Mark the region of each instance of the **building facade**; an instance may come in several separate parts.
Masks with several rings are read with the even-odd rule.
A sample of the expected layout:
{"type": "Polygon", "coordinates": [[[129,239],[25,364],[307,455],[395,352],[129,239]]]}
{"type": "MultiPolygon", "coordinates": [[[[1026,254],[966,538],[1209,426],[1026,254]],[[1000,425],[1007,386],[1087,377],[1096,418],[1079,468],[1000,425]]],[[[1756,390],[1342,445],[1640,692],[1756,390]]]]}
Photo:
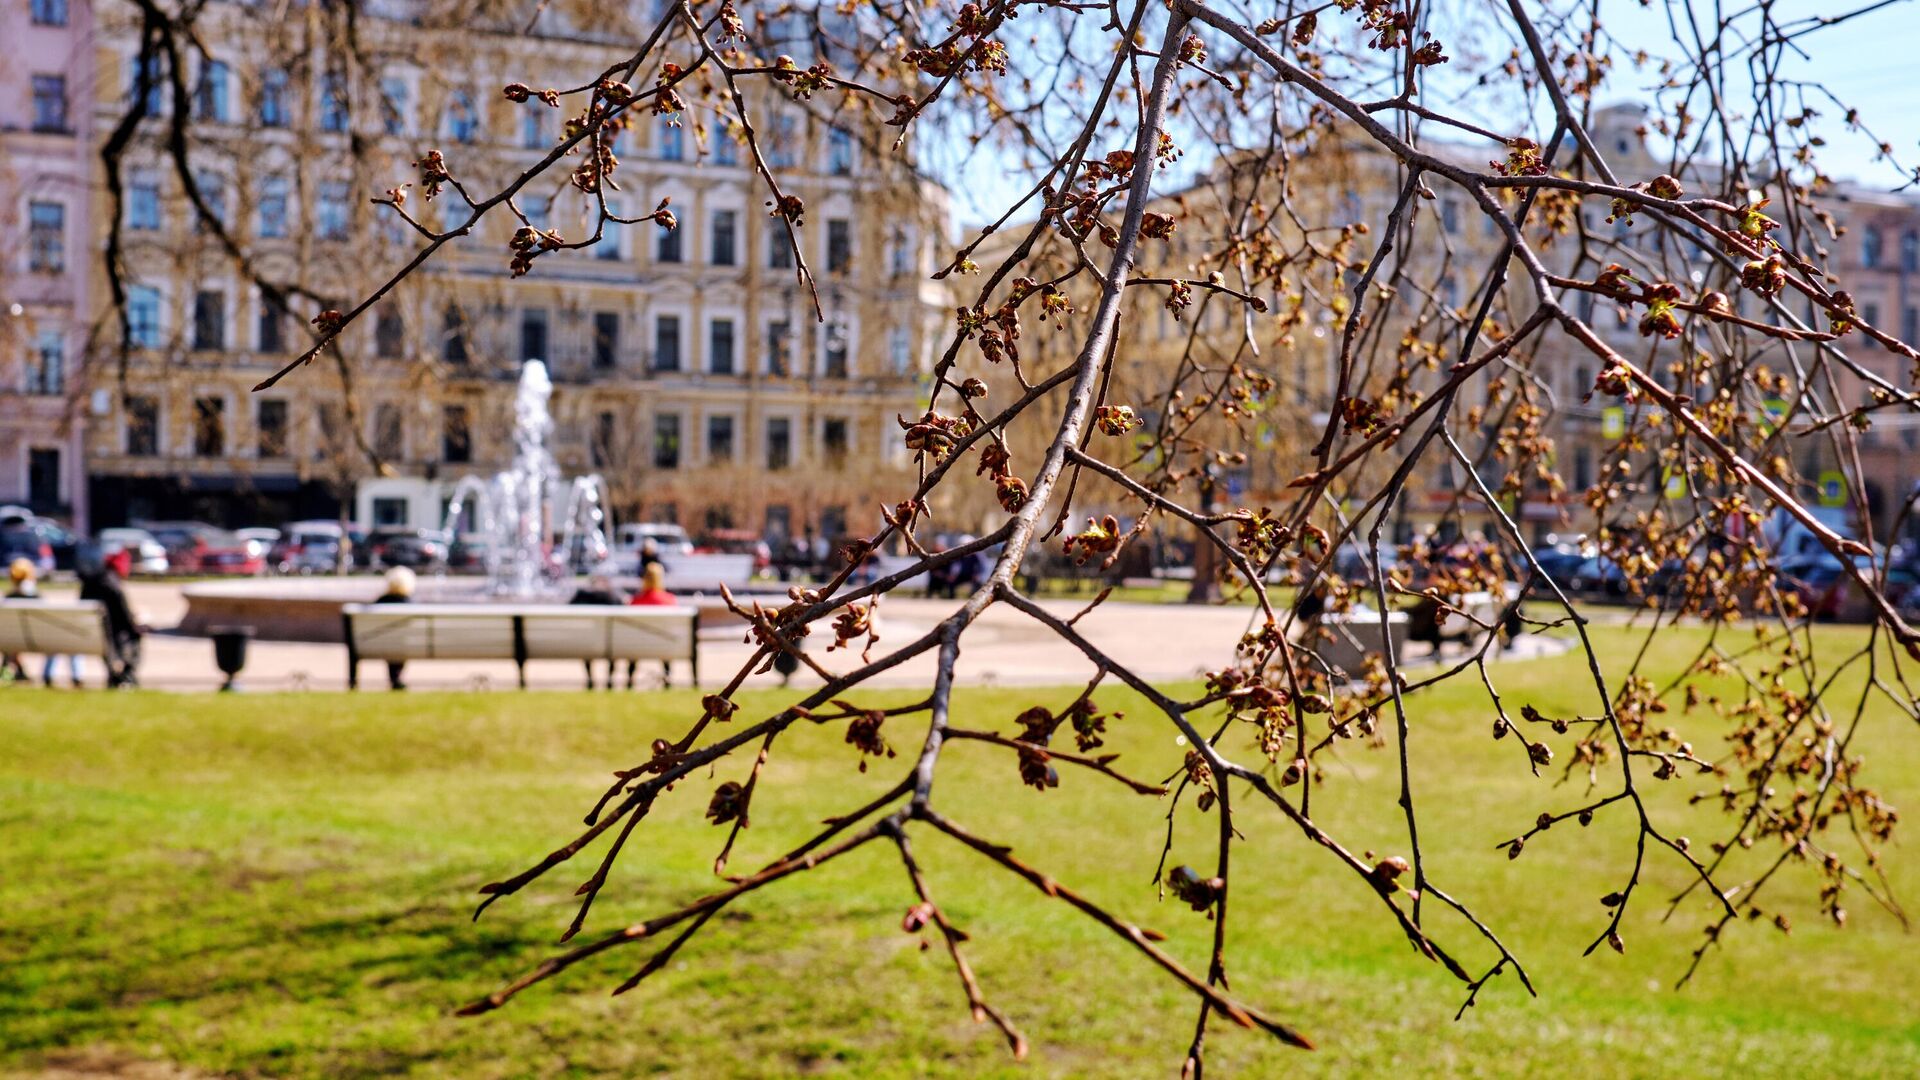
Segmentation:
{"type": "Polygon", "coordinates": [[[91,298],[93,114],[89,106],[93,81],[92,0],[23,0],[0,7],[0,34],[11,44],[0,66],[0,240],[5,262],[0,268],[0,504],[25,506],[34,512],[64,518],[83,530],[89,526],[84,455],[87,401],[76,373],[86,349],[91,298]]]}
{"type": "MultiPolygon", "coordinates": [[[[678,226],[608,224],[590,249],[547,254],[522,278],[510,274],[508,241],[521,222],[580,241],[593,235],[598,206],[567,183],[565,159],[401,281],[329,351],[262,394],[250,388],[312,343],[305,324],[323,307],[346,307],[390,279],[427,241],[373,197],[412,181],[407,210],[432,229],[463,225],[468,211],[451,190],[427,203],[413,162],[434,148],[469,192],[482,199],[538,164],[560,140],[566,110],[504,97],[505,84],[576,85],[631,50],[556,24],[532,35],[474,25],[436,28],[401,5],[357,26],[359,50],[343,54],[324,20],[288,25],[246,5],[210,4],[198,24],[211,54],[188,73],[192,178],[233,243],[200,221],[164,141],[175,107],[165,71],[143,81],[131,8],[102,21],[98,124],[117,122],[134,94],[150,93],[151,114],[125,158],[120,206],[128,328],[92,357],[96,385],[110,390],[88,445],[98,517],[104,524],[165,514],[240,524],[349,513],[364,482],[437,484],[504,467],[512,455],[512,399],[523,360],[544,360],[555,385],[553,451],[566,473],[601,472],[621,520],[676,520],[692,530],[749,529],[774,539],[843,536],[910,475],[892,417],[916,410],[934,339],[948,318],[944,288],[926,280],[946,227],[945,195],[890,151],[893,132],[866,115],[836,115],[767,86],[752,88],[761,148],[786,192],[806,200],[797,246],[817,282],[818,303],[799,279],[784,225],[765,211],[766,189],[716,103],[692,97],[685,112],[660,118],[640,111],[619,138],[610,213],[639,218],[667,199],[678,226]],[[284,305],[262,291],[263,280],[286,289],[284,305]]],[[[403,499],[374,499],[376,524],[427,526],[403,499]]],[[[108,222],[117,212],[104,192],[95,209],[108,222]]]]}

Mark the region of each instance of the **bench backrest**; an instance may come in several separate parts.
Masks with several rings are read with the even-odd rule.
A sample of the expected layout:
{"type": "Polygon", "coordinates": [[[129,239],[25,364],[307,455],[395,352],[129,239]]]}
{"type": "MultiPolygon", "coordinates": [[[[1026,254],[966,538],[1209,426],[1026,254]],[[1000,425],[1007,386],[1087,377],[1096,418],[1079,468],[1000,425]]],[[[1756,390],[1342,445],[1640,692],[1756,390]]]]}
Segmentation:
{"type": "Polygon", "coordinates": [[[354,654],[363,659],[691,659],[695,652],[696,609],[685,607],[640,607],[581,605],[347,605],[342,609],[354,654]]]}
{"type": "Polygon", "coordinates": [[[0,600],[0,652],[58,655],[66,654],[99,656],[106,652],[104,608],[97,600],[26,600],[0,600]]]}

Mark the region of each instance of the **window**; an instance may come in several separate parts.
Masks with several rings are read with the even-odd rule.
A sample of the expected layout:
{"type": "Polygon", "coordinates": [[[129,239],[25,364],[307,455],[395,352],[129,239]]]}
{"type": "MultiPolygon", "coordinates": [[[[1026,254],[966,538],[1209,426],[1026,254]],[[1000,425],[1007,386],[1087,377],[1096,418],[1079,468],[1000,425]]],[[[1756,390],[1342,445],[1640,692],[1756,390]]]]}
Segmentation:
{"type": "Polygon", "coordinates": [[[830,219],[828,223],[827,248],[827,269],[829,273],[845,273],[849,269],[851,261],[851,231],[850,222],[845,219],[830,219]]]}
{"type": "Polygon", "coordinates": [[[907,229],[897,227],[891,231],[889,246],[889,272],[895,276],[902,276],[914,271],[914,243],[912,235],[907,229]]]}
{"type": "Polygon", "coordinates": [[[1585,491],[1592,486],[1593,481],[1592,458],[1591,449],[1584,444],[1575,447],[1573,487],[1576,493],[1585,491]]]}
{"type": "Polygon", "coordinates": [[[284,176],[268,176],[262,180],[257,207],[257,232],[259,237],[276,239],[287,237],[288,181],[284,176]]]}
{"type": "Polygon", "coordinates": [[[911,335],[905,327],[895,327],[889,333],[889,362],[891,372],[896,375],[907,375],[911,367],[911,335]]]}
{"type": "Polygon", "coordinates": [[[828,173],[837,176],[846,176],[852,174],[854,158],[854,147],[851,135],[848,131],[838,128],[831,128],[828,135],[828,173]]]}
{"type": "Polygon", "coordinates": [[[532,149],[543,149],[547,144],[542,108],[528,108],[521,111],[521,140],[523,148],[532,149]]]}
{"type": "Polygon", "coordinates": [[[225,349],[225,294],[216,290],[198,290],[194,296],[192,345],[195,351],[221,351],[225,349]]]}
{"type": "Polygon", "coordinates": [[[1451,198],[1441,200],[1440,205],[1442,228],[1448,235],[1455,235],[1459,233],[1460,219],[1460,206],[1458,200],[1451,198]]]}
{"type": "Polygon", "coordinates": [[[1881,230],[1876,226],[1869,225],[1864,230],[1862,242],[1862,265],[1866,268],[1878,268],[1883,257],[1884,238],[1881,230]]]}
{"type": "Polygon", "coordinates": [[[792,269],[794,265],[794,251],[791,238],[783,227],[776,226],[768,229],[768,267],[774,269],[792,269]]]}
{"type": "Polygon", "coordinates": [[[161,226],[160,198],[158,180],[151,172],[135,172],[128,183],[125,194],[126,227],[133,231],[158,231],[161,226]]]}
{"type": "Polygon", "coordinates": [[[734,453],[734,420],[732,416],[709,416],[707,423],[707,458],[710,464],[731,463],[734,453]]]}
{"type": "Polygon", "coordinates": [[[284,128],[289,124],[288,91],[288,76],[284,69],[275,68],[265,71],[261,76],[258,100],[258,111],[259,121],[262,126],[272,128],[284,128]]]}
{"type": "Polygon", "coordinates": [[[738,164],[739,145],[730,127],[722,127],[714,141],[714,160],[716,165],[731,166],[738,164]]]}
{"type": "Polygon", "coordinates": [[[711,264],[717,266],[733,266],[736,262],[736,229],[737,213],[732,210],[717,210],[712,214],[711,237],[711,264]]]}
{"type": "Polygon", "coordinates": [[[659,315],[656,320],[655,327],[653,369],[657,371],[679,371],[681,366],[680,351],[680,319],[674,315],[659,315]]]}
{"type": "Polygon", "coordinates": [[[196,119],[222,123],[228,121],[228,92],[230,73],[227,65],[220,61],[207,61],[202,69],[199,81],[195,88],[193,109],[196,119]]]}
{"type": "Polygon", "coordinates": [[[1920,307],[1909,305],[1904,308],[1902,316],[1902,324],[1901,339],[1906,342],[1912,342],[1920,339],[1920,307]]]}
{"type": "MultiPolygon", "coordinates": [[[[621,244],[621,234],[623,226],[612,218],[622,215],[618,200],[606,199],[606,208],[609,218],[600,223],[600,238],[592,248],[594,258],[605,261],[617,261],[622,257],[621,244]]],[[[590,213],[597,217],[597,209],[590,204],[590,213]]]]}
{"type": "Polygon", "coordinates": [[[608,468],[614,459],[613,449],[617,431],[617,424],[615,414],[608,411],[601,411],[596,416],[593,436],[590,443],[590,451],[592,463],[595,468],[608,468]]]}
{"type": "Polygon", "coordinates": [[[520,326],[520,358],[524,360],[548,360],[548,318],[545,309],[527,309],[522,312],[520,326]]]}
{"type": "Polygon", "coordinates": [[[383,129],[390,135],[405,134],[409,91],[405,80],[395,77],[388,77],[381,81],[381,108],[383,129]]]}
{"type": "Polygon", "coordinates": [[[344,77],[337,73],[328,73],[322,77],[319,122],[320,129],[325,132],[338,133],[347,131],[350,118],[350,109],[344,77]]]}
{"type": "Polygon", "coordinates": [[[156,399],[148,396],[128,396],[123,402],[125,449],[126,455],[138,457],[150,457],[158,454],[159,416],[156,399]]]}
{"type": "Polygon", "coordinates": [[[400,359],[404,357],[405,335],[404,319],[394,305],[390,303],[381,306],[375,319],[375,340],[376,356],[381,359],[400,359]]]}
{"type": "Polygon", "coordinates": [[[68,113],[66,80],[64,75],[45,75],[37,74],[32,76],[33,130],[39,132],[63,133],[68,131],[68,113]]]}
{"type": "Polygon", "coordinates": [[[522,207],[528,221],[534,228],[544,231],[550,229],[551,211],[551,200],[545,196],[529,195],[522,200],[522,207]]]}
{"type": "Polygon", "coordinates": [[[1900,269],[1909,273],[1920,271],[1920,232],[1909,230],[1902,234],[1900,245],[1900,269]]]}
{"type": "Polygon", "coordinates": [[[768,166],[775,168],[792,168],[795,162],[795,150],[799,140],[797,124],[791,114],[781,113],[775,116],[769,135],[765,143],[768,166]]]}
{"type": "Polygon", "coordinates": [[[349,232],[348,184],[334,181],[320,184],[318,188],[316,227],[320,238],[326,240],[346,240],[349,232]]]}
{"type": "Polygon", "coordinates": [[[35,340],[25,390],[30,395],[58,395],[63,393],[65,388],[64,376],[65,342],[59,330],[47,329],[40,331],[35,340]]]}
{"type": "Polygon", "coordinates": [[[67,0],[31,0],[31,20],[35,25],[58,26],[66,26],[68,21],[68,7],[67,0]]]}
{"type": "Polygon", "coordinates": [[[838,469],[844,467],[849,451],[849,422],[843,418],[830,418],[822,421],[822,446],[823,454],[830,468],[838,469]]]}
{"type": "Polygon", "coordinates": [[[381,403],[375,407],[374,418],[373,447],[376,456],[386,460],[399,460],[404,458],[404,433],[400,406],[392,403],[381,403]]]}
{"type": "Polygon", "coordinates": [[[767,419],[766,436],[766,468],[771,471],[779,471],[790,467],[792,456],[792,421],[782,416],[767,419]]]}
{"type": "Polygon", "coordinates": [[[662,263],[671,263],[676,264],[682,262],[682,249],[681,230],[678,227],[659,231],[656,252],[658,261],[662,263]]]}
{"type": "Polygon", "coordinates": [[[449,136],[459,143],[473,143],[478,131],[478,116],[472,96],[465,91],[456,91],[451,95],[446,118],[446,129],[449,136]]]}
{"type": "Polygon", "coordinates": [[[207,458],[224,457],[226,444],[225,399],[219,396],[197,397],[194,401],[193,430],[193,448],[195,456],[207,458]]]}
{"type": "Polygon", "coordinates": [[[731,375],[735,373],[735,325],[732,319],[717,318],[710,321],[708,368],[711,373],[721,375],[731,375]]]}
{"type": "Polygon", "coordinates": [[[34,201],[29,203],[29,266],[31,270],[52,273],[65,272],[65,207],[62,203],[34,201]]]}
{"type": "Polygon", "coordinates": [[[662,119],[659,126],[659,156],[661,160],[678,162],[684,160],[684,128],[679,124],[677,116],[662,119]]]}
{"type": "Polygon", "coordinates": [[[131,60],[130,69],[132,75],[128,96],[130,102],[144,98],[142,111],[145,116],[158,116],[164,112],[165,100],[163,90],[165,83],[164,68],[159,54],[143,56],[137,55],[131,60]]]}
{"type": "Polygon", "coordinates": [[[257,351],[264,353],[278,353],[285,349],[285,327],[287,312],[283,305],[270,298],[263,298],[259,310],[257,326],[257,351]]]}
{"type": "Polygon", "coordinates": [[[451,364],[464,364],[468,362],[469,355],[464,315],[456,305],[450,304],[443,311],[443,360],[451,364]]]}
{"type": "Polygon", "coordinates": [[[827,378],[842,379],[849,377],[849,332],[844,322],[835,321],[828,324],[823,335],[824,342],[823,373],[827,378]]]}
{"type": "Polygon", "coordinates": [[[287,401],[282,399],[262,399],[258,402],[256,416],[256,453],[259,458],[276,459],[289,457],[289,409],[287,401]]]}
{"type": "Polygon", "coordinates": [[[159,348],[161,344],[161,299],[158,289],[151,286],[133,285],[128,290],[126,304],[126,315],[128,336],[131,346],[139,348],[159,348]]]}
{"type": "Polygon", "coordinates": [[[787,320],[776,320],[767,325],[767,341],[766,374],[783,378],[789,374],[791,325],[787,320]]]}
{"type": "Polygon", "coordinates": [[[463,464],[471,461],[471,424],[468,406],[464,404],[447,404],[442,407],[442,438],[441,457],[444,462],[452,464],[463,464]]]}
{"type": "MultiPolygon", "coordinates": [[[[226,206],[227,202],[225,183],[218,174],[203,170],[195,173],[194,184],[208,214],[223,227],[227,224],[226,206]]],[[[206,220],[195,207],[192,219],[195,232],[206,231],[206,220]]]]}
{"type": "Polygon", "coordinates": [[[681,419],[677,414],[659,413],[654,418],[653,466],[659,469],[677,469],[680,463],[681,419]]]}
{"type": "Polygon", "coordinates": [[[620,317],[617,312],[595,312],[593,319],[593,365],[596,369],[605,370],[614,368],[617,363],[617,353],[619,341],[620,317]]]}

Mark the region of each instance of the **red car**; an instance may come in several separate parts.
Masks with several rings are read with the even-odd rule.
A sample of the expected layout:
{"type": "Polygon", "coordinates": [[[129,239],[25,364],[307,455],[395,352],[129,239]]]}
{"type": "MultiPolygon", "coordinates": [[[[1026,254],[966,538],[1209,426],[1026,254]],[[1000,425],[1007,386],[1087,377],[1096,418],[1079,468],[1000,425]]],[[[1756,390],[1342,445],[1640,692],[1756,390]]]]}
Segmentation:
{"type": "Polygon", "coordinates": [[[167,550],[170,568],[177,573],[246,576],[262,574],[266,566],[266,557],[245,540],[232,533],[207,524],[195,522],[148,523],[145,527],[167,550]]]}

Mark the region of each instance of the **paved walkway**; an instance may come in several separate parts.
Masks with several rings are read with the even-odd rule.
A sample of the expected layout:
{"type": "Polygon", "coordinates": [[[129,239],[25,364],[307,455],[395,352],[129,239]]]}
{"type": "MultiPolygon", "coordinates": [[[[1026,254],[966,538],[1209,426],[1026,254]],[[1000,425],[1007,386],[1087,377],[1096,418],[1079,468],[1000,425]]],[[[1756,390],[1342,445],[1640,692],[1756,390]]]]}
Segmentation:
{"type": "MultiPolygon", "coordinates": [[[[1248,625],[1251,608],[1124,603],[1111,600],[1078,622],[1077,629],[1109,655],[1153,681],[1192,679],[1227,662],[1248,625]]],[[[967,686],[1074,684],[1092,676],[1092,666],[1079,651],[1024,614],[1003,605],[993,605],[965,635],[956,681],[967,686]]],[[[252,641],[239,687],[245,691],[345,690],[345,647],[329,644],[252,641]]],[[[140,676],[143,687],[172,691],[205,691],[221,683],[210,640],[160,633],[147,636],[140,676]]],[[[512,690],[517,683],[511,662],[445,660],[409,664],[405,680],[415,689],[512,690]]],[[[954,601],[899,597],[882,600],[878,656],[925,633],[955,607],[954,601]]],[[[132,582],[128,599],[143,622],[159,629],[177,624],[187,608],[178,585],[161,582],[132,582]]],[[[700,641],[703,685],[720,685],[752,654],[741,634],[708,634],[700,641]]],[[[531,689],[578,689],[584,684],[581,665],[568,661],[533,661],[527,670],[531,689]]],[[[871,685],[928,687],[934,678],[934,653],[930,650],[873,679],[871,685]]],[[[860,665],[858,652],[815,653],[830,671],[844,672],[860,665]]],[[[385,689],[383,665],[370,661],[362,664],[362,689],[385,689]]],[[[1065,618],[1081,610],[1087,600],[1045,600],[1042,605],[1065,618]]],[[[1526,638],[1508,658],[1530,658],[1551,647],[1537,638],[1526,638]]],[[[658,685],[658,664],[643,666],[644,685],[658,685]]],[[[87,668],[88,681],[97,687],[102,673],[96,659],[87,668]]],[[[824,645],[831,631],[825,621],[815,625],[814,636],[824,645]]],[[[777,674],[750,678],[748,685],[776,685],[777,674]]],[[[795,685],[818,684],[818,677],[806,672],[795,676],[795,685]]],[[[684,665],[679,665],[675,678],[685,680],[684,665]]]]}

